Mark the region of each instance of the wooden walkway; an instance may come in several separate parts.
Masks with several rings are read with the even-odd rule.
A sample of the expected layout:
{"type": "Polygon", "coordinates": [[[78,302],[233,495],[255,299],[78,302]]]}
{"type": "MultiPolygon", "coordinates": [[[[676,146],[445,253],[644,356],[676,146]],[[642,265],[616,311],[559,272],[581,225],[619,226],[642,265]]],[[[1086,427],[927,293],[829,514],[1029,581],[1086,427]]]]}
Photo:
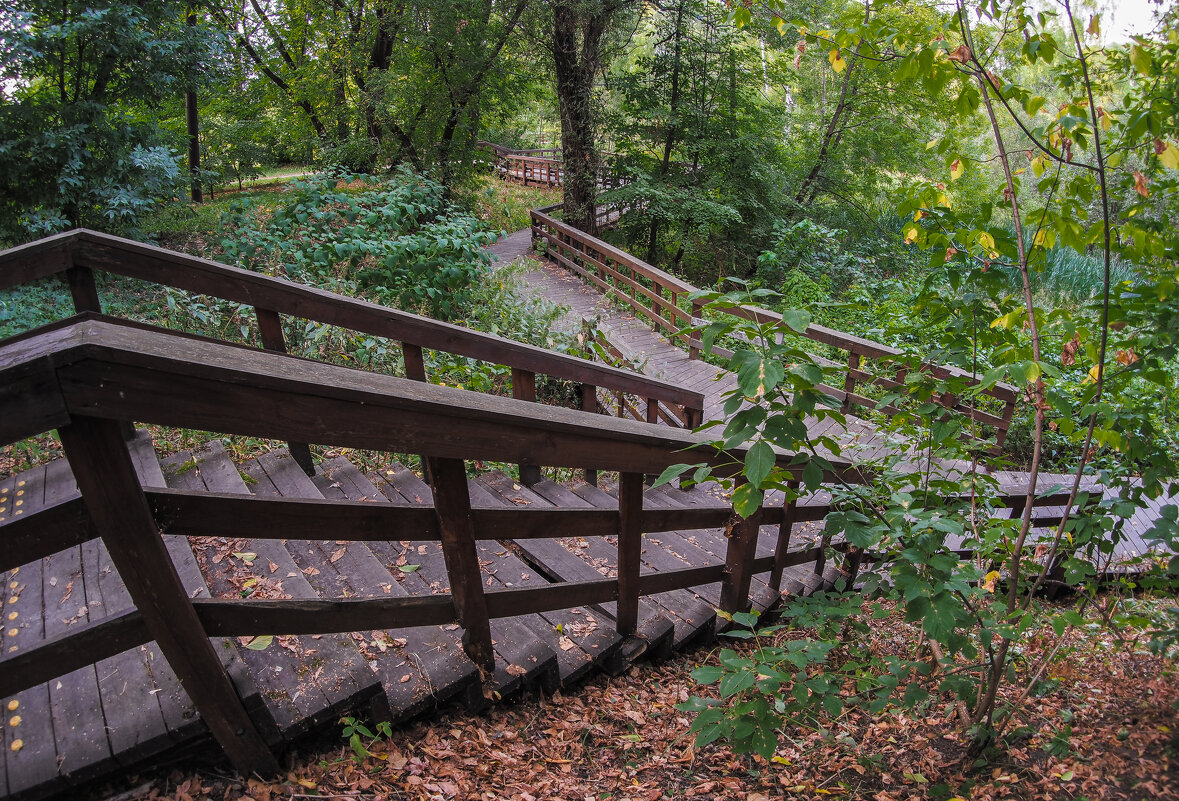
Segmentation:
{"type": "MultiPolygon", "coordinates": [[[[706,643],[725,622],[716,616],[720,584],[655,594],[641,601],[637,638],[626,642],[615,631],[615,604],[607,603],[492,620],[495,674],[486,677],[463,651],[457,624],[327,635],[280,636],[260,650],[248,647],[251,637],[214,641],[257,728],[279,750],[334,727],[342,714],[401,722],[456,701],[472,711],[536,687],[549,694],[601,670],[616,675],[636,660],[706,643]]],[[[206,726],[153,642],[4,699],[3,755],[0,759],[0,797],[18,799],[77,794],[100,778],[211,743],[206,726]]],[[[404,529],[379,542],[166,536],[168,549],[192,598],[325,599],[434,595],[451,591],[440,544],[404,529]]],[[[329,460],[310,479],[284,450],[234,465],[219,441],[157,461],[148,436],[141,431],[131,447],[143,485],[217,493],[303,499],[342,499],[407,507],[432,505],[430,486],[397,462],[366,476],[344,457],[329,460]]],[[[132,606],[129,596],[100,539],[95,540],[4,573],[5,653],[11,655],[132,606]]],[[[480,540],[477,549],[489,590],[617,576],[618,554],[615,537],[554,537],[550,539],[480,540]]],[[[527,488],[503,473],[493,471],[469,482],[475,509],[541,507],[618,509],[614,486],[561,485],[545,480],[527,488]]],[[[728,541],[722,528],[646,535],[641,552],[643,574],[723,562],[728,541]]],[[[64,459],[0,481],[0,522],[78,496],[77,486],[64,459]]],[[[690,493],[664,487],[645,491],[645,505],[657,508],[724,505],[700,488],[690,493]]],[[[788,592],[809,593],[837,578],[831,567],[820,577],[809,564],[787,569],[783,587],[788,592]]],[[[763,611],[780,600],[763,572],[753,578],[753,607],[763,611]]],[[[778,526],[765,526],[758,556],[771,554],[778,526]]],[[[811,539],[799,536],[795,548],[807,547],[811,539]]]]}
{"type": "MultiPolygon", "coordinates": [[[[489,249],[500,266],[522,259],[524,267],[521,285],[524,291],[568,309],[560,321],[567,331],[580,331],[585,324],[593,324],[623,360],[646,374],[702,393],[705,397],[704,420],[721,419],[725,395],[737,386],[735,375],[702,360],[689,358],[689,354],[615,303],[567,269],[533,254],[531,228],[510,234],[489,249]]],[[[843,446],[845,459],[871,459],[905,446],[882,435],[874,424],[849,414],[846,428],[816,421],[810,428],[811,437],[821,434],[836,438],[843,446]]],[[[1125,538],[1119,543],[1114,562],[1152,552],[1152,548],[1142,537],[1161,515],[1163,502],[1157,498],[1138,510],[1124,525],[1125,538]]],[[[1019,471],[991,470],[981,467],[999,481],[1000,493],[1015,495],[1026,493],[1028,473],[1019,471]]],[[[1040,494],[1069,491],[1074,477],[1066,474],[1041,473],[1038,484],[1040,494]]],[[[1036,511],[1037,528],[1046,529],[1064,510],[1047,506],[1036,511]]],[[[1102,488],[1092,480],[1085,480],[1081,488],[1096,492],[1102,488]]],[[[964,464],[942,464],[946,472],[964,468],[964,464]]],[[[810,502],[827,502],[826,493],[821,491],[810,502]]]]}

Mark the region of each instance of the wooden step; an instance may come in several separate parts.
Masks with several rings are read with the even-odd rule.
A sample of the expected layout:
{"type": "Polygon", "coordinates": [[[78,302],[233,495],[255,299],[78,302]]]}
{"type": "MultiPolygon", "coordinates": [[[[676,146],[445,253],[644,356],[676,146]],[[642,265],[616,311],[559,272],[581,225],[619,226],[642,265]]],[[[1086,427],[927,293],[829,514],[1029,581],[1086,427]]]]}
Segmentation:
{"type": "MultiPolygon", "coordinates": [[[[617,548],[610,537],[588,537],[584,538],[551,540],[516,540],[515,545],[537,566],[543,565],[562,581],[593,580],[616,574],[617,548]]],[[[643,644],[643,649],[627,648],[625,654],[630,661],[644,655],[654,658],[666,658],[671,652],[675,634],[675,621],[658,604],[646,599],[640,599],[636,636],[643,644]]],[[[526,497],[537,503],[542,499],[551,505],[563,508],[593,508],[593,505],[563,486],[546,479],[529,488],[526,497]]],[[[597,607],[613,621],[616,614],[616,604],[612,602],[597,607]]]]}
{"type": "MultiPolygon", "coordinates": [[[[578,682],[598,665],[609,672],[620,670],[622,639],[615,630],[614,622],[586,607],[576,607],[523,617],[522,621],[557,654],[562,685],[569,686],[578,682]]],[[[516,493],[522,492],[522,485],[500,472],[493,472],[482,476],[472,484],[472,499],[477,500],[479,506],[508,508],[519,507],[513,498],[525,500],[516,493]]],[[[549,583],[545,575],[523,559],[522,577],[517,586],[534,586],[549,583]]],[[[509,540],[499,543],[515,556],[522,555],[509,540]]]]}
{"type": "MultiPolygon", "coordinates": [[[[279,731],[287,743],[337,720],[342,714],[384,707],[382,686],[348,635],[314,635],[276,638],[265,650],[240,649],[243,658],[263,690],[279,731]]],[[[212,592],[218,597],[278,597],[311,598],[317,597],[281,540],[244,538],[227,541],[222,538],[194,538],[194,549],[212,592]],[[231,554],[254,554],[253,558],[231,554]]],[[[247,483],[217,440],[200,449],[173,457],[164,463],[169,485],[188,489],[247,494],[247,483]]],[[[315,487],[285,451],[260,457],[243,466],[256,495],[307,497],[297,492],[316,492],[315,487]],[[291,478],[296,472],[306,484],[291,478]]]]}
{"type": "MultiPolygon", "coordinates": [[[[5,785],[11,797],[45,793],[62,782],[78,785],[120,767],[135,765],[163,751],[202,738],[207,729],[154,641],[78,670],[2,702],[6,707],[13,702],[28,712],[7,716],[4,765],[5,785]]],[[[6,654],[35,645],[43,637],[68,634],[74,626],[124,612],[134,605],[101,540],[92,540],[8,573],[6,595],[16,616],[6,623],[17,633],[5,642],[6,654]]],[[[67,462],[63,458],[6,481],[0,492],[0,523],[9,511],[25,514],[78,496],[78,490],[67,462]]],[[[140,432],[127,445],[143,486],[163,486],[163,477],[148,434],[140,432]]],[[[175,536],[166,538],[186,587],[195,592],[202,585],[187,544],[175,536]],[[180,557],[185,551],[193,571],[186,571],[180,557]]],[[[257,705],[261,703],[256,689],[252,692],[257,705]]]]}
{"type": "MultiPolygon", "coordinates": [[[[647,596],[647,601],[660,607],[675,624],[673,646],[680,650],[711,641],[716,631],[716,603],[708,601],[692,590],[680,589],[647,596]]],[[[664,544],[665,531],[655,535],[644,534],[641,558],[648,572],[669,571],[693,566],[664,544]]],[[[572,488],[575,494],[594,507],[608,509],[618,509],[617,497],[589,484],[580,484],[572,488]]]]}
{"type": "MultiPolygon", "coordinates": [[[[528,687],[539,686],[549,691],[559,686],[560,676],[556,654],[516,619],[493,619],[490,624],[497,668],[489,684],[484,676],[485,694],[495,700],[515,694],[528,687]]],[[[436,541],[405,540],[394,543],[372,543],[373,552],[392,570],[403,565],[418,565],[417,569],[403,575],[403,585],[412,595],[449,593],[449,579],[440,543],[436,541]]],[[[398,463],[370,475],[377,489],[391,502],[403,504],[432,504],[432,493],[429,486],[415,474],[398,463]]],[[[504,580],[495,575],[502,569],[506,576],[519,576],[524,566],[519,560],[485,543],[477,543],[478,556],[488,575],[484,582],[487,587],[504,586],[504,580]]]]}
{"type": "MultiPolygon", "coordinates": [[[[478,669],[462,650],[453,633],[436,626],[426,626],[366,633],[362,650],[384,685],[393,721],[403,721],[457,697],[468,706],[479,706],[483,699],[478,669]]],[[[287,543],[298,563],[309,566],[303,555],[303,549],[319,548],[319,564],[326,564],[326,568],[308,574],[308,580],[322,597],[404,597],[409,595],[400,578],[404,574],[394,566],[395,574],[375,555],[367,543],[325,540],[315,542],[287,543]]],[[[390,503],[346,458],[338,457],[320,464],[319,474],[311,478],[325,498],[384,503],[390,503]]],[[[389,540],[398,540],[405,534],[390,530],[389,540]]],[[[347,537],[347,531],[339,531],[339,536],[347,537]]]]}

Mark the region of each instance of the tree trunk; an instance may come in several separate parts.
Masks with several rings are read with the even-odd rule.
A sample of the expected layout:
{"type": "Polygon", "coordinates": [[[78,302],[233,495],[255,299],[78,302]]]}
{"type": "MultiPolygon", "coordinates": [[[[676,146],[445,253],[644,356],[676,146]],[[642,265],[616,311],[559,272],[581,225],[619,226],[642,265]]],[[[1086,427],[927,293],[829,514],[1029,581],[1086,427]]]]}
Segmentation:
{"type": "Polygon", "coordinates": [[[596,234],[596,203],[600,157],[596,145],[596,117],[593,106],[593,81],[601,62],[603,36],[614,13],[621,3],[589,2],[582,0],[560,0],[553,5],[553,35],[552,42],[562,137],[564,221],[587,233],[596,234]]]}

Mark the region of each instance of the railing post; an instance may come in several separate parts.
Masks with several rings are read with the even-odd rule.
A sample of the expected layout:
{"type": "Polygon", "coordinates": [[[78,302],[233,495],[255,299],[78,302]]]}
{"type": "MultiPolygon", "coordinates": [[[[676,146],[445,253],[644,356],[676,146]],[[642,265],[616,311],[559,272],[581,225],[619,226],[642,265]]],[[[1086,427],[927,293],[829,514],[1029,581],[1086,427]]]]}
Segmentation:
{"type": "Polygon", "coordinates": [[[102,308],[93,273],[89,268],[75,265],[69,268],[65,275],[69,290],[77,313],[89,312],[102,313],[102,308]]]}
{"type": "Polygon", "coordinates": [[[616,621],[618,633],[622,636],[632,636],[637,628],[639,597],[639,582],[642,541],[643,474],[639,473],[623,473],[620,480],[618,497],[619,505],[618,564],[617,568],[619,589],[616,621]]]}
{"type": "Polygon", "coordinates": [[[429,467],[435,511],[438,522],[445,562],[458,622],[464,628],[463,647],[470,658],[481,668],[489,673],[494,671],[495,665],[486,600],[475,542],[475,529],[464,462],[459,459],[429,458],[429,467]]]}
{"type": "Polygon", "coordinates": [[[728,541],[722,581],[720,604],[721,610],[730,613],[747,610],[749,602],[749,593],[752,575],[752,567],[760,527],[761,509],[748,518],[741,519],[735,512],[725,532],[728,541]]]}
{"type": "MultiPolygon", "coordinates": [[[[783,510],[783,519],[780,525],[774,558],[774,565],[772,569],[769,582],[773,589],[780,592],[784,570],[783,563],[788,552],[793,527],[797,513],[797,497],[786,503],[783,510]]],[[[797,491],[800,485],[799,481],[792,481],[787,484],[790,490],[797,491]]]]}
{"type": "Polygon", "coordinates": [[[859,369],[861,356],[858,352],[853,351],[849,352],[848,369],[844,384],[845,397],[841,407],[841,411],[844,415],[848,413],[852,404],[851,395],[855,390],[857,381],[851,372],[859,369]]]}
{"type": "MultiPolygon", "coordinates": [[[[586,412],[593,413],[598,413],[597,387],[592,385],[581,384],[581,409],[586,412]]],[[[587,483],[593,486],[597,486],[597,470],[586,468],[584,472],[584,478],[587,483]]]]}
{"type": "Polygon", "coordinates": [[[255,772],[269,776],[278,772],[279,765],[250,719],[203,628],[164,545],[116,421],[79,417],[59,430],[61,441],[92,521],[145,624],[208,727],[236,769],[245,776],[255,772]]]}
{"type": "Polygon", "coordinates": [[[815,562],[814,573],[817,576],[822,576],[826,565],[826,553],[831,541],[831,534],[825,531],[820,540],[819,546],[820,548],[820,553],[815,562]]]}
{"type": "MultiPolygon", "coordinates": [[[[259,328],[259,334],[265,350],[286,354],[287,352],[280,314],[272,310],[255,307],[255,313],[259,328]]],[[[307,476],[315,475],[315,467],[308,443],[288,442],[288,449],[291,456],[307,476]]]]}
{"type": "MultiPolygon", "coordinates": [[[[402,342],[403,361],[406,378],[423,383],[428,382],[424,361],[423,347],[407,342],[402,342]]],[[[424,456],[419,456],[423,473],[428,481],[430,478],[430,461],[424,456]]]]}
{"type": "MultiPolygon", "coordinates": [[[[695,360],[700,358],[700,349],[696,342],[700,341],[701,334],[699,332],[689,335],[690,340],[689,347],[689,356],[690,360],[695,360]]],[[[694,326],[697,320],[701,318],[703,313],[703,304],[699,301],[693,301],[691,312],[691,324],[694,326]]]]}
{"type": "MultiPolygon", "coordinates": [[[[512,368],[511,372],[513,395],[514,399],[532,402],[536,402],[536,392],[535,373],[517,368],[512,368]]],[[[520,464],[518,468],[521,482],[528,486],[536,485],[542,478],[541,468],[537,465],[520,464]]]]}

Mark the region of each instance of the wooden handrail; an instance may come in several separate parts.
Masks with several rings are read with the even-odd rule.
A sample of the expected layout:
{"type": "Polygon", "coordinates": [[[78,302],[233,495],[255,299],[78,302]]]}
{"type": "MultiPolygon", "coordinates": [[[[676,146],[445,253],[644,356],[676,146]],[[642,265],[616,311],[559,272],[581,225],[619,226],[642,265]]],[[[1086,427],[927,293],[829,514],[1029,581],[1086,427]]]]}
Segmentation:
{"type": "MultiPolygon", "coordinates": [[[[279,351],[283,350],[277,316],[285,314],[400,341],[404,348],[427,348],[508,366],[519,376],[538,373],[660,402],[683,411],[680,420],[696,420],[705,400],[702,394],[638,374],[469,329],[208,260],[101,233],[80,229],[0,252],[0,290],[59,274],[70,275],[72,289],[77,285],[78,271],[98,270],[255,306],[264,332],[271,332],[263,345],[279,351]]],[[[86,290],[80,293],[79,310],[96,310],[97,295],[86,290]]],[[[91,289],[94,280],[82,272],[91,289]]]]}
{"type": "MultiPolygon", "coordinates": [[[[486,669],[494,666],[489,619],[615,600],[619,633],[632,633],[640,596],[720,579],[728,612],[746,607],[751,572],[819,558],[818,551],[755,559],[756,525],[744,523],[745,536],[730,538],[725,561],[652,576],[640,573],[641,533],[670,527],[731,525],[732,508],[643,510],[642,476],[688,459],[712,464],[722,476],[740,471],[744,451],[717,452],[702,434],[629,420],[588,418],[585,413],[391,377],[109,319],[91,313],[0,343],[0,444],[57,427],[82,494],[0,526],[0,564],[10,567],[100,536],[137,607],[0,660],[0,694],[8,694],[149,640],[156,640],[215,736],[241,771],[273,772],[274,760],[249,720],[207,638],[211,635],[259,633],[323,633],[458,621],[468,655],[486,669]],[[309,439],[334,445],[427,455],[436,505],[403,508],[361,503],[279,501],[141,488],[118,423],[128,420],[282,439],[309,439]],[[243,533],[280,527],[287,539],[349,536],[361,540],[386,537],[409,524],[441,542],[452,592],[427,598],[305,601],[198,600],[188,597],[160,537],[162,531],[243,533]],[[620,471],[625,499],[617,511],[472,509],[463,464],[467,458],[620,471]],[[486,593],[474,545],[477,538],[551,536],[559,532],[611,533],[620,538],[618,577],[486,593]]],[[[860,474],[841,461],[831,468],[844,480],[863,481],[860,474]]],[[[797,474],[804,466],[790,454],[778,453],[779,464],[797,474]]]]}
{"type": "MultiPolygon", "coordinates": [[[[638,316],[672,340],[687,346],[690,358],[698,358],[702,344],[698,338],[680,332],[701,320],[702,306],[695,302],[690,313],[682,308],[681,299],[700,289],[599,239],[562,222],[554,216],[559,204],[531,210],[533,242],[543,242],[549,257],[630,308],[638,316]]],[[[855,405],[892,415],[901,410],[892,406],[879,406],[876,400],[854,392],[859,384],[871,384],[889,389],[903,386],[906,367],[903,350],[813,323],[797,335],[847,353],[846,365],[821,359],[829,366],[838,366],[844,373],[842,388],[819,385],[819,389],[839,402],[845,414],[855,405]],[[864,360],[896,361],[896,378],[877,375],[865,369],[864,360]]],[[[977,408],[975,404],[948,393],[937,399],[946,408],[994,429],[996,438],[995,452],[1001,450],[1020,394],[1016,387],[1000,382],[980,392],[1002,404],[1002,412],[995,414],[977,408]]],[[[750,305],[734,305],[720,309],[736,317],[761,324],[783,325],[781,313],[750,305]]],[[[939,379],[959,379],[968,386],[980,384],[979,379],[961,368],[924,361],[916,368],[939,379]]],[[[733,352],[715,345],[712,352],[724,356],[733,352]]]]}

